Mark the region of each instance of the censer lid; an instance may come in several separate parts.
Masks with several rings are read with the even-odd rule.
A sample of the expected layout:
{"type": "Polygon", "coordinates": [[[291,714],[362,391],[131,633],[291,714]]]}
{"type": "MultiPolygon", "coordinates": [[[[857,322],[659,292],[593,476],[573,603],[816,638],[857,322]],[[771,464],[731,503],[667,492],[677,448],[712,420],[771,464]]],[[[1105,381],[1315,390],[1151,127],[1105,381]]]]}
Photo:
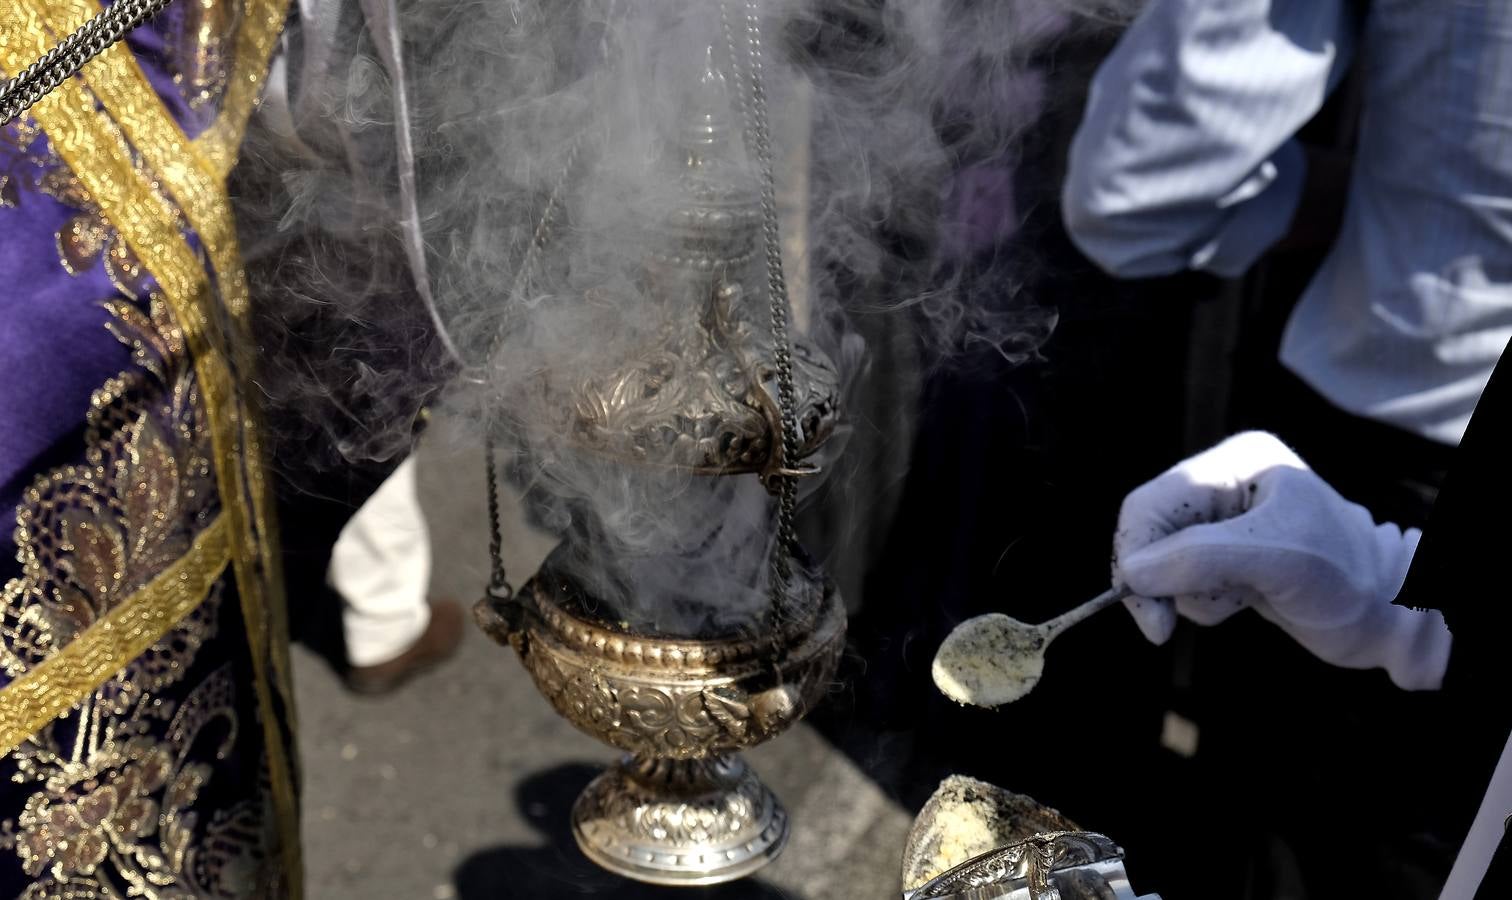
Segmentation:
{"type": "MultiPolygon", "coordinates": [[[[644,341],[583,371],[568,385],[547,374],[547,390],[567,416],[562,426],[569,443],[596,454],[640,464],[685,469],[706,475],[766,471],[781,434],[774,341],[767,323],[768,290],[755,258],[762,236],[762,206],[758,183],[741,156],[728,84],[710,56],[661,160],[662,183],[672,187],[646,199],[649,248],[642,256],[635,281],[656,321],[644,341]]],[[[792,356],[798,459],[812,455],[832,433],[838,414],[840,374],[827,356],[808,339],[794,334],[792,356]]]]}

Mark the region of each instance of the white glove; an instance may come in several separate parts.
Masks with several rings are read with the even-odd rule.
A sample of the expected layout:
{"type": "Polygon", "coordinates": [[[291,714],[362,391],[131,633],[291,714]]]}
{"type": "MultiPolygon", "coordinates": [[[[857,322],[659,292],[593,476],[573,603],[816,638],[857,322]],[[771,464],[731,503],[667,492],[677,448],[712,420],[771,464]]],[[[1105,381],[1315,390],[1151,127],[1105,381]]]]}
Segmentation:
{"type": "Polygon", "coordinates": [[[1171,637],[1177,613],[1203,625],[1212,625],[1249,606],[1324,661],[1346,668],[1384,667],[1394,682],[1403,689],[1437,689],[1449,661],[1450,635],[1441,615],[1392,605],[1404,580],[1420,535],[1390,524],[1376,525],[1366,508],[1347,502],[1272,434],[1248,431],[1181,463],[1128,495],[1123,504],[1114,543],[1114,580],[1136,594],[1125,602],[1145,636],[1158,645],[1171,637]]]}

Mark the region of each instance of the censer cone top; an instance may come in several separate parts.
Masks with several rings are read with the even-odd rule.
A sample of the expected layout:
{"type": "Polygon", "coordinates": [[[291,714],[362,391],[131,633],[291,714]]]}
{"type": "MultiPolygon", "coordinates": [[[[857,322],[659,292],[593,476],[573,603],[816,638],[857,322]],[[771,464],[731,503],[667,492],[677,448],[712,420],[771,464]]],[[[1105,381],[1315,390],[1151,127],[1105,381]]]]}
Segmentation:
{"type": "MultiPolygon", "coordinates": [[[[633,298],[596,297],[596,304],[646,310],[651,319],[646,339],[633,347],[616,347],[587,371],[546,373],[544,388],[562,415],[558,429],[569,444],[592,453],[639,464],[685,469],[705,474],[732,474],[770,470],[774,448],[781,445],[782,424],[777,397],[777,348],[770,329],[769,284],[761,261],[761,197],[754,174],[740,155],[727,84],[711,62],[691,92],[683,120],[672,129],[658,177],[663,183],[645,203],[647,248],[633,281],[644,296],[633,298]]],[[[840,379],[836,366],[818,346],[800,334],[792,335],[792,359],[797,458],[783,461],[790,466],[813,454],[831,434],[838,418],[840,379]]]]}

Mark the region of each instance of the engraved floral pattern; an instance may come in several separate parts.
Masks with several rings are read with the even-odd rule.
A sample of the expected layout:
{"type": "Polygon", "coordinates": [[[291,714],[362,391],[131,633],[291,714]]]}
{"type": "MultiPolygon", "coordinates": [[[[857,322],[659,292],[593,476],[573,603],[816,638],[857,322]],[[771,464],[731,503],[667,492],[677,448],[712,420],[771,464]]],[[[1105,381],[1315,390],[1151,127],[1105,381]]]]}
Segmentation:
{"type": "Polygon", "coordinates": [[[942,874],[920,888],[916,896],[920,899],[954,897],[981,887],[1011,887],[1010,882],[1022,882],[1032,898],[1057,896],[1051,881],[1052,871],[1122,859],[1122,850],[1104,835],[1091,832],[1050,832],[1040,834],[974,858],[942,874]]]}
{"type": "Polygon", "coordinates": [[[576,656],[563,656],[538,644],[525,643],[521,658],[541,692],[561,715],[586,732],[628,752],[668,759],[694,759],[759,743],[785,729],[804,714],[833,673],[842,643],[837,639],[807,662],[789,666],[784,674],[789,681],[749,694],[740,683],[709,685],[696,678],[668,678],[664,684],[652,686],[614,666],[596,666],[576,656]]]}
{"type": "Polygon", "coordinates": [[[592,851],[638,872],[653,859],[661,874],[678,873],[686,876],[707,874],[709,860],[718,860],[730,873],[769,857],[787,837],[787,815],[774,796],[739,758],[719,756],[690,760],[649,760],[637,758],[619,762],[587,786],[573,810],[573,829],[592,851]]]}
{"type": "MultiPolygon", "coordinates": [[[[29,187],[75,211],[55,233],[59,265],[71,275],[77,275],[102,265],[113,286],[128,298],[137,299],[144,297],[151,283],[150,275],[120,234],[106,219],[77,177],[59,157],[34,121],[23,118],[0,130],[0,140],[11,150],[9,171],[0,171],[0,208],[17,207],[21,202],[24,187],[29,187]]],[[[125,139],[117,132],[116,137],[125,148],[125,139]]],[[[135,160],[128,147],[125,152],[135,160]]]]}
{"type": "MultiPolygon", "coordinates": [[[[62,467],[39,477],[25,494],[17,516],[16,541],[23,573],[6,584],[0,602],[0,667],[15,678],[52,654],[185,553],[196,532],[209,523],[218,507],[208,434],[194,373],[185,359],[181,335],[160,298],[152,297],[147,312],[123,300],[106,301],[114,334],[129,347],[139,368],[118,375],[95,392],[88,415],[84,465],[62,467]]],[[[198,649],[205,613],[197,613],[185,627],[171,632],[142,658],[126,686],[136,691],[161,689],[174,666],[198,649]]]]}

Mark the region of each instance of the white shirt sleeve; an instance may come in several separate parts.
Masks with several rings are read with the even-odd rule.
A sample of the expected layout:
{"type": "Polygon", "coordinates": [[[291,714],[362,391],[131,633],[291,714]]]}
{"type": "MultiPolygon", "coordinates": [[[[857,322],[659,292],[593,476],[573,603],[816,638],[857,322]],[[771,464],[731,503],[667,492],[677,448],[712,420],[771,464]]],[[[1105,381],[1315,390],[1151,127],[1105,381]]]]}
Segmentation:
{"type": "Polygon", "coordinates": [[[1316,113],[1347,65],[1357,26],[1349,0],[1152,0],[1100,68],[1092,84],[1086,111],[1073,143],[1063,195],[1063,215],[1072,239],[1087,255],[1111,273],[1129,278],[1165,274],[1191,268],[1231,276],[1241,273],[1286,232],[1300,197],[1306,162],[1292,135],[1316,113]]]}

